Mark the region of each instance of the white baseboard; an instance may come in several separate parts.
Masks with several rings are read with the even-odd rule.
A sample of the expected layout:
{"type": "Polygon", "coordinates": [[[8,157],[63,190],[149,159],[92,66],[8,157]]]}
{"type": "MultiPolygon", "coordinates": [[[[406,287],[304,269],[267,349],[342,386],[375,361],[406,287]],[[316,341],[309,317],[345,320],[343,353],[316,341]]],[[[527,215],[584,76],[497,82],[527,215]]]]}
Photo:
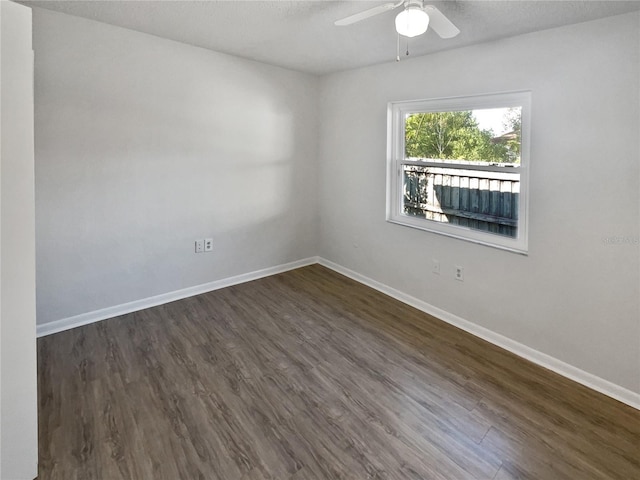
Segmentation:
{"type": "Polygon", "coordinates": [[[38,325],[36,332],[38,338],[96,322],[152,307],[238,284],[247,282],[313,264],[318,263],[318,257],[308,258],[231,277],[163,294],[78,315],[38,325]]]}
{"type": "Polygon", "coordinates": [[[627,389],[557,359],[455,315],[356,272],[323,258],[318,258],[318,263],[328,268],[344,275],[358,282],[366,285],[452,325],[474,335],[530,361],[630,406],[640,410],[640,394],[627,389]]]}
{"type": "Polygon", "coordinates": [[[455,315],[326,259],[319,257],[311,257],[301,260],[223,279],[184,289],[62,319],[37,326],[37,336],[41,337],[107,319],[223,288],[273,275],[305,266],[317,263],[357,281],[489,342],[541,366],[599,392],[640,410],[640,394],[632,391],[589,373],[557,359],[455,315]]]}

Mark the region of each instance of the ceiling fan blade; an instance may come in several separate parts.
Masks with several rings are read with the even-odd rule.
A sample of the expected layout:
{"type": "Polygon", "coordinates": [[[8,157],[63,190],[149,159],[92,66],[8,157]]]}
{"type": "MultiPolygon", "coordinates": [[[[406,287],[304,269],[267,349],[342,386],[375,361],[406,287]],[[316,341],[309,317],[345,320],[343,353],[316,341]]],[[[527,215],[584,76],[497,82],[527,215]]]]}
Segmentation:
{"type": "Polygon", "coordinates": [[[454,37],[460,33],[460,31],[448,18],[433,5],[428,5],[424,7],[424,9],[428,15],[430,20],[429,25],[441,38],[450,38],[454,37]]]}
{"type": "Polygon", "coordinates": [[[398,2],[400,3],[389,3],[378,6],[338,20],[334,24],[337,26],[347,26],[373,16],[392,10],[402,5],[403,1],[398,2]]]}

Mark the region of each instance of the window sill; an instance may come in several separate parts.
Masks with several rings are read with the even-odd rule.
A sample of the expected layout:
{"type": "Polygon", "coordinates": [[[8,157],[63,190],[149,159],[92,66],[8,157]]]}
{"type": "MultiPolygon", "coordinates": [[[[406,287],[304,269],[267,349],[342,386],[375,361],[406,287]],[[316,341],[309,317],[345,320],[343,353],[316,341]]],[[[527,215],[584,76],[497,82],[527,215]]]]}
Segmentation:
{"type": "Polygon", "coordinates": [[[452,226],[418,218],[414,221],[409,217],[403,217],[397,218],[395,217],[387,218],[387,222],[424,231],[457,239],[518,254],[528,256],[528,248],[525,241],[521,240],[514,240],[496,235],[458,226],[452,226]],[[434,223],[433,228],[429,224],[434,223]]]}

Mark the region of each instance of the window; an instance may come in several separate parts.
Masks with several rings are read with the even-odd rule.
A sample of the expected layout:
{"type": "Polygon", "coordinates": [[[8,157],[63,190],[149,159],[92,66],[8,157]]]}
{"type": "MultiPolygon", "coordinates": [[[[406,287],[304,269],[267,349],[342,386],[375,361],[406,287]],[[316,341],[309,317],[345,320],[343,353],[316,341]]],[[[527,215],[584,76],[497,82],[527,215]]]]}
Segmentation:
{"type": "Polygon", "coordinates": [[[509,93],[389,103],[388,113],[388,166],[387,221],[522,253],[527,253],[527,217],[530,97],[530,92],[509,93]]]}

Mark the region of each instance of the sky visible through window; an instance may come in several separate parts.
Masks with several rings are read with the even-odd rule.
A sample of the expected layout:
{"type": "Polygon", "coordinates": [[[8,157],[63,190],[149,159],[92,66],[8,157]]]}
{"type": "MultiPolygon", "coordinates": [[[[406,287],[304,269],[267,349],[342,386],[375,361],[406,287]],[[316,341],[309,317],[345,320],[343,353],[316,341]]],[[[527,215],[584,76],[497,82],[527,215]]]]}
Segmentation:
{"type": "Polygon", "coordinates": [[[479,128],[482,130],[492,130],[495,136],[499,136],[507,133],[511,129],[505,125],[505,117],[510,108],[495,108],[493,109],[472,110],[472,115],[478,123],[479,128]]]}
{"type": "Polygon", "coordinates": [[[466,110],[460,110],[428,112],[408,112],[405,116],[405,157],[410,158],[427,158],[443,160],[480,161],[494,163],[519,163],[521,107],[501,107],[466,110]]]}

